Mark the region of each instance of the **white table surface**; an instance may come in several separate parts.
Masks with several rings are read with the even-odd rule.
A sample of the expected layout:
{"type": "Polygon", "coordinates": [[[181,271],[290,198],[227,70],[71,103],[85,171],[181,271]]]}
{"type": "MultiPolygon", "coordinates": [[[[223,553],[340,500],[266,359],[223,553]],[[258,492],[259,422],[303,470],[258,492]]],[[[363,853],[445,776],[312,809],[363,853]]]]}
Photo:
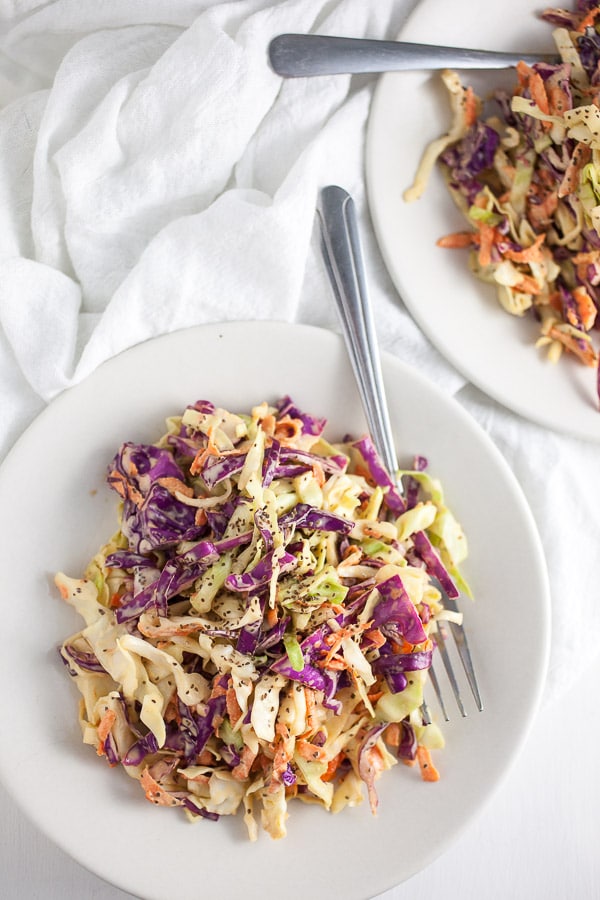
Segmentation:
{"type": "MultiPolygon", "coordinates": [[[[596,686],[600,681],[600,657],[581,682],[560,701],[540,708],[525,745],[513,768],[488,805],[448,852],[412,879],[380,896],[377,900],[430,900],[437,897],[447,900],[576,900],[597,900],[600,896],[600,855],[599,850],[600,768],[597,763],[600,734],[596,686]]],[[[4,900],[119,900],[130,896],[84,870],[30,825],[4,789],[0,787],[0,897],[4,900]]],[[[285,897],[280,885],[265,891],[265,899],[285,897]]],[[[9,722],[3,724],[4,739],[18,740],[18,735],[11,735],[9,722]]]]}

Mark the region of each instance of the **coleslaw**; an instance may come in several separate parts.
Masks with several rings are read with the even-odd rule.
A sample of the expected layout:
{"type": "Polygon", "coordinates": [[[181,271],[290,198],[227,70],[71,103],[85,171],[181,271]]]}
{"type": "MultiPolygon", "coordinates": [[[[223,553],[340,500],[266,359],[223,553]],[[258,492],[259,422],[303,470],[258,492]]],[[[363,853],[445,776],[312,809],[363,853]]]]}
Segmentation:
{"type": "Polygon", "coordinates": [[[439,779],[431,752],[444,746],[439,726],[423,717],[423,691],[434,653],[436,625],[441,619],[460,621],[459,613],[444,609],[438,583],[453,596],[469,590],[458,570],[467,553],[466,540],[423,456],[399,474],[404,491],[388,476],[368,436],[331,445],[324,435],[326,421],[302,412],[288,396],[272,405],[263,402],[246,414],[234,413],[199,400],[168,420],[165,434],[154,444],[123,443],[110,465],[106,481],[120,498],[118,529],[89,564],[82,579],[58,573],[54,579],[63,598],[83,617],[84,627],[65,640],[59,652],[80,693],[79,717],[83,738],[108,763],[138,780],[147,799],[157,806],[180,807],[192,821],[242,813],[250,839],[257,839],[260,824],[274,838],[284,837],[290,799],[319,804],[333,813],[362,802],[366,793],[373,814],[378,804],[375,780],[399,761],[416,766],[426,782],[439,779]]]}
{"type": "Polygon", "coordinates": [[[451,196],[468,221],[469,229],[440,238],[438,246],[470,249],[469,265],[476,277],[494,286],[499,304],[511,315],[533,317],[540,324],[536,343],[554,363],[565,352],[597,371],[596,386],[600,398],[599,355],[591,336],[597,326],[600,291],[600,6],[587,0],[578,0],[573,12],[550,8],[540,15],[556,27],[553,34],[561,63],[518,64],[513,92],[496,91],[491,104],[483,103],[470,86],[463,86],[457,73],[447,70],[441,73],[452,108],[452,125],[448,133],[427,146],[412,186],[403,194],[408,203],[421,197],[436,162],[440,165],[451,196]]]}

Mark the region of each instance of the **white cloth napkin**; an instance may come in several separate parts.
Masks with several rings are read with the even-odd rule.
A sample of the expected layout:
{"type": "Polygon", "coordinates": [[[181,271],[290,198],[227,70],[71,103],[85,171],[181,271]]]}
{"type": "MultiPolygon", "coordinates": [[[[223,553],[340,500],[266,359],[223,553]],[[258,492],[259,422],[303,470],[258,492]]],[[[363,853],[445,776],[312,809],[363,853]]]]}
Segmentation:
{"type": "Polygon", "coordinates": [[[597,651],[600,626],[596,564],[600,486],[596,473],[597,447],[554,434],[521,420],[479,393],[440,357],[410,318],[390,283],[370,229],[363,179],[364,134],[375,78],[345,77],[282,81],[268,67],[265,50],[271,37],[283,31],[314,31],[355,36],[394,37],[417,0],[281,0],[241,0],[227,4],[206,0],[0,1],[0,403],[0,456],[4,454],[43,405],[117,352],[153,336],[202,322],[257,318],[305,322],[340,330],[313,230],[317,190],[329,183],[341,184],[354,196],[358,209],[372,295],[382,346],[420,369],[446,391],[455,395],[492,436],[517,476],[532,507],[546,551],[552,586],[553,636],[547,698],[565,693],[597,651]]]}

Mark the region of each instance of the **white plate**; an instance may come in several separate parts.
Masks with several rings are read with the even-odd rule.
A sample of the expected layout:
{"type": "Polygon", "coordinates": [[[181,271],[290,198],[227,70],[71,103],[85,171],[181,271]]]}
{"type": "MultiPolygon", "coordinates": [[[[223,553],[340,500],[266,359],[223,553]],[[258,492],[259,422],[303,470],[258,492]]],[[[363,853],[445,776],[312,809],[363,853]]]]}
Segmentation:
{"type": "MultiPolygon", "coordinates": [[[[426,143],[448,130],[450,120],[447,96],[437,72],[407,72],[387,74],[380,79],[373,101],[367,136],[367,180],[370,208],[378,241],[393,282],[414,318],[441,353],[475,385],[513,411],[537,423],[587,440],[600,441],[600,415],[595,387],[595,372],[569,357],[552,366],[534,345],[540,331],[533,320],[511,317],[497,304],[494,288],[477,280],[467,268],[467,251],[437,248],[437,238],[466,226],[449,195],[437,168],[423,197],[410,205],[403,200],[403,191],[411,184],[426,143]]],[[[454,0],[450,3],[422,0],[401,34],[401,39],[434,44],[536,52],[553,49],[552,27],[535,17],[541,5],[533,0],[489,0],[483,16],[481,0],[454,0]]],[[[515,80],[514,70],[501,72],[462,72],[462,79],[484,97],[500,85],[510,88],[515,80]]]]}
{"type": "Polygon", "coordinates": [[[57,398],[22,437],[0,468],[0,499],[5,525],[0,560],[4,641],[0,656],[1,714],[6,738],[0,742],[0,777],[32,820],[74,859],[105,879],[143,898],[194,900],[200,895],[230,897],[241,891],[248,900],[284,893],[289,898],[330,898],[335,870],[335,894],[350,900],[377,895],[423,868],[452,842],[499,783],[522,744],[542,689],[548,648],[549,601],[543,557],[533,520],[514,477],[489,439],[463,410],[394,358],[383,359],[399,448],[406,462],[417,452],[429,456],[431,472],[443,479],[448,498],[470,536],[471,556],[465,570],[479,599],[465,610],[485,707],[482,714],[469,702],[470,716],[463,721],[454,709],[445,751],[436,754],[442,778],[436,785],[423,783],[415,770],[399,765],[379,781],[380,813],[372,819],[367,804],[334,817],[316,807],[292,806],[287,839],[275,843],[264,833],[251,845],[241,818],[190,824],[174,810],[157,809],[146,802],[137,784],[120,770],[111,770],[80,738],[76,715],[77,694],[55,650],[64,637],[81,627],[79,618],[59,597],[51,582],[56,569],[77,575],[116,525],[115,495],[103,484],[106,466],[122,440],[153,440],[162,433],[165,416],[181,411],[187,403],[203,397],[240,411],[288,392],[306,410],[329,417],[329,435],[340,438],[347,432],[360,434],[365,428],[342,340],[330,332],[306,326],[262,322],[197,327],[142,344],[108,362],[83,383],[57,398]]]}

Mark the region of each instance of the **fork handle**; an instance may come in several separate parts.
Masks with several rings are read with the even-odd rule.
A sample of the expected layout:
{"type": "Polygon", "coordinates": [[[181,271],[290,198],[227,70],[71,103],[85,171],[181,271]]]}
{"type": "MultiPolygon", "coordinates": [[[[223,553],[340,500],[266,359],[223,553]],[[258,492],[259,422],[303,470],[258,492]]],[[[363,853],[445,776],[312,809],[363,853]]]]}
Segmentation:
{"type": "Polygon", "coordinates": [[[557,54],[535,54],[464,49],[405,42],[308,34],[282,34],[275,37],[269,45],[269,57],[271,65],[275,72],[286,77],[302,77],[318,75],[369,73],[404,70],[449,68],[474,69],[508,68],[515,65],[521,60],[529,64],[542,61],[553,62],[559,61],[557,54]]]}
{"type": "Polygon", "coordinates": [[[318,212],[320,217],[323,255],[342,322],[346,344],[359,389],[367,423],[375,446],[388,472],[394,477],[398,464],[385,394],[375,329],[367,289],[354,203],[350,195],[340,187],[332,185],[321,190],[318,212]]]}

